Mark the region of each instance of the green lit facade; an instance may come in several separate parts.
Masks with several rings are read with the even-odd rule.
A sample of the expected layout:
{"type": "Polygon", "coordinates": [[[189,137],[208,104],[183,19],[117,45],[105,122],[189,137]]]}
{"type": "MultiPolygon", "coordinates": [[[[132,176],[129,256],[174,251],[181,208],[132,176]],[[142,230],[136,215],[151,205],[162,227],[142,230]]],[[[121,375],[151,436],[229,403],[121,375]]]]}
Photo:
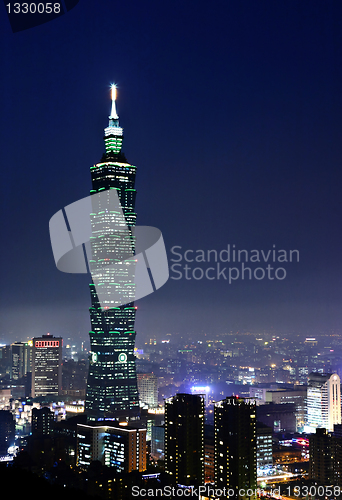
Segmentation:
{"type": "Polygon", "coordinates": [[[126,262],[122,268],[122,282],[113,283],[114,278],[109,266],[114,263],[122,261],[122,255],[134,251],[134,238],[131,233],[136,221],[135,204],[135,181],[136,167],[128,163],[121,150],[123,135],[116,112],[114,98],[112,104],[112,110],[108,126],[105,130],[105,152],[101,161],[91,168],[92,187],[91,194],[99,193],[116,189],[129,232],[129,236],[120,240],[119,244],[113,244],[113,240],[116,236],[111,229],[115,214],[100,207],[91,214],[92,232],[91,244],[92,254],[90,265],[91,270],[100,273],[103,277],[103,282],[96,285],[103,287],[108,296],[106,307],[101,306],[94,283],[90,283],[91,303],[90,311],[91,327],[90,335],[91,353],[86,395],[85,408],[89,421],[106,419],[123,420],[138,418],[139,412],[139,402],[134,351],[135,339],[135,315],[136,309],[132,300],[132,291],[125,284],[126,262]],[[111,303],[111,289],[125,297],[125,305],[116,308],[111,303]]]}

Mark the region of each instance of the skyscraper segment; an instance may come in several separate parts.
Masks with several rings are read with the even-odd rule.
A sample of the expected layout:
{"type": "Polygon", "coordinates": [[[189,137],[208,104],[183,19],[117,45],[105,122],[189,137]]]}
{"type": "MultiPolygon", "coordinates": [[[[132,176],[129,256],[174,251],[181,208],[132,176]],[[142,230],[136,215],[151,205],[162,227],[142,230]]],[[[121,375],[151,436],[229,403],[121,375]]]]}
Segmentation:
{"type": "Polygon", "coordinates": [[[235,492],[234,497],[240,500],[253,500],[255,497],[255,490],[257,486],[256,431],[256,405],[253,400],[241,398],[237,396],[232,396],[215,404],[214,412],[215,420],[215,486],[218,488],[228,488],[235,492]]]}
{"type": "Polygon", "coordinates": [[[186,485],[204,485],[204,425],[205,415],[204,398],[200,395],[178,393],[177,395],[165,401],[165,470],[168,475],[169,479],[172,483],[186,485]]]}
{"type": "MultiPolygon", "coordinates": [[[[134,352],[135,336],[135,308],[130,284],[126,278],[129,274],[127,270],[130,263],[125,259],[129,254],[134,255],[134,238],[131,231],[136,222],[135,203],[135,181],[136,167],[128,163],[122,151],[123,130],[119,125],[119,118],[116,111],[116,87],[112,85],[112,107],[108,126],[104,132],[105,152],[100,162],[91,167],[92,187],[91,194],[104,192],[110,195],[111,190],[116,190],[124,217],[125,237],[120,236],[113,228],[117,225],[117,212],[95,203],[91,217],[92,230],[90,267],[92,274],[102,278],[90,284],[91,300],[90,314],[91,324],[90,338],[91,348],[91,355],[85,404],[89,421],[108,419],[118,420],[139,418],[139,403],[134,352]],[[118,306],[113,295],[123,297],[122,305],[118,306]],[[113,268],[117,263],[119,266],[114,273],[113,268]],[[107,297],[103,302],[103,294],[107,297]],[[101,292],[101,304],[99,298],[101,292]]],[[[132,259],[131,265],[135,265],[132,259]]]]}
{"type": "Polygon", "coordinates": [[[317,428],[324,428],[331,432],[334,430],[334,425],[341,424],[341,398],[340,377],[335,373],[310,373],[308,382],[307,397],[307,424],[304,430],[309,433],[315,432],[317,428]]]}
{"type": "Polygon", "coordinates": [[[32,376],[32,388],[31,393],[33,398],[44,396],[53,398],[60,394],[62,386],[62,338],[48,334],[41,337],[33,337],[32,376]]]}

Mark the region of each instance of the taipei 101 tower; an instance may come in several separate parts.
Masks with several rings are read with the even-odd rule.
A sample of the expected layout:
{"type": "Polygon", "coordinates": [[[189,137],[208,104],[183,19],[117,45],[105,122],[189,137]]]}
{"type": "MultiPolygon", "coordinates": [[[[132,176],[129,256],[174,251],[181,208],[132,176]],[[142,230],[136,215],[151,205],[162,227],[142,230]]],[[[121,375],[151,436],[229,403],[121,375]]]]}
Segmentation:
{"type": "MultiPolygon", "coordinates": [[[[91,355],[87,385],[85,409],[89,422],[108,419],[117,420],[131,420],[139,418],[139,404],[134,349],[136,332],[134,328],[136,307],[132,301],[118,307],[101,307],[96,286],[90,283],[91,299],[90,315],[91,323],[90,339],[91,355]]],[[[116,109],[116,88],[112,85],[112,106],[108,126],[104,131],[105,152],[101,161],[91,168],[92,187],[91,194],[106,192],[116,190],[121,206],[128,232],[128,243],[134,251],[134,239],[131,233],[136,221],[135,204],[135,183],[136,167],[128,163],[122,151],[123,130],[119,125],[119,119],[116,109]]],[[[107,210],[94,210],[91,215],[92,233],[91,245],[92,251],[92,267],[103,273],[104,281],[100,286],[118,285],[116,283],[109,283],[110,279],[110,260],[116,260],[107,258],[115,236],[106,230],[110,226],[112,213],[107,210]]],[[[122,273],[126,271],[123,266],[122,273]]]]}

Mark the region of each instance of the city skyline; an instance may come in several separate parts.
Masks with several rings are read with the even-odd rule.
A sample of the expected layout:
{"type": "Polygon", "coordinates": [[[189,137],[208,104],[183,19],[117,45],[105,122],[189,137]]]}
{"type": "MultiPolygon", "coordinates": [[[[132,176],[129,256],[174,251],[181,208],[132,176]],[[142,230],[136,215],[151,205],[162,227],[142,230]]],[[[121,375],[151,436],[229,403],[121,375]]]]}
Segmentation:
{"type": "MultiPolygon", "coordinates": [[[[279,488],[288,494],[295,488],[315,487],[315,480],[320,479],[329,492],[330,477],[334,476],[334,494],[340,489],[341,420],[340,378],[342,337],[335,336],[333,349],[329,335],[323,340],[310,337],[299,343],[278,336],[230,335],[203,341],[174,338],[159,342],[151,338],[144,349],[136,350],[139,386],[140,419],[128,420],[131,416],[129,410],[116,422],[109,413],[97,423],[87,407],[86,387],[87,351],[78,352],[76,346],[65,345],[61,356],[62,339],[48,335],[34,339],[27,345],[17,343],[0,348],[1,400],[1,436],[2,456],[20,477],[22,473],[20,463],[27,455],[40,462],[47,475],[57,460],[63,464],[55,476],[62,478],[67,468],[69,474],[62,484],[86,490],[93,487],[103,496],[110,492],[116,499],[112,482],[119,481],[126,489],[133,482],[135,488],[154,487],[156,477],[158,488],[183,485],[220,490],[229,488],[241,498],[253,498],[256,488],[279,488]],[[102,471],[94,487],[86,484],[94,467],[102,471]],[[62,384],[46,384],[53,374],[57,374],[57,365],[61,368],[62,384]],[[29,372],[32,368],[32,391],[28,392],[29,372]],[[329,461],[322,460],[320,449],[329,453],[329,461]],[[33,391],[39,386],[39,396],[33,391]],[[37,365],[43,368],[38,374],[37,365]],[[40,351],[38,358],[33,351],[40,351]]],[[[96,402],[101,410],[102,393],[97,393],[96,402]]],[[[125,494],[130,499],[130,489],[125,494]]]]}
{"type": "Polygon", "coordinates": [[[342,376],[342,168],[342,3],[335,1],[263,0],[161,3],[157,0],[123,2],[67,0],[52,4],[55,20],[48,16],[48,4],[14,4],[22,10],[15,20],[16,6],[8,19],[8,3],[0,16],[0,48],[3,77],[0,82],[2,193],[0,205],[4,243],[1,247],[2,291],[0,306],[0,471],[8,483],[21,482],[36,492],[48,484],[56,495],[88,498],[88,494],[109,500],[151,496],[166,486],[186,496],[205,486],[209,497],[254,499],[262,487],[273,500],[313,496],[340,497],[342,478],[341,380],[342,376]],[[82,230],[68,214],[75,201],[89,200],[91,229],[82,248],[90,273],[78,274],[54,261],[61,233],[51,231],[53,217],[64,214],[63,228],[73,248],[81,242],[74,235],[82,230]],[[138,227],[148,226],[163,235],[168,261],[163,284],[155,279],[162,266],[140,243],[138,227]],[[139,275],[142,255],[150,294],[136,300],[132,275],[139,275]],[[27,22],[36,8],[36,27],[12,32],[15,22],[27,22]],[[39,478],[41,486],[30,486],[39,478]]]}

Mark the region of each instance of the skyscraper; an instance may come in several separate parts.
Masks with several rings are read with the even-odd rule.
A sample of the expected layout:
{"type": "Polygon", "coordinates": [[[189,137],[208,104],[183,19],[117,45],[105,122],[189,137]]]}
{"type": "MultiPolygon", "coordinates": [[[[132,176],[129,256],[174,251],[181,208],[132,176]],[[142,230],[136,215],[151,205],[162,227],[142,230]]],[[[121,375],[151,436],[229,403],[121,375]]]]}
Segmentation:
{"type": "Polygon", "coordinates": [[[305,427],[305,431],[309,433],[315,432],[317,428],[324,428],[331,432],[334,430],[334,424],[341,424],[341,405],[340,378],[336,373],[330,374],[310,373],[307,391],[307,424],[305,427]]]}
{"type": "Polygon", "coordinates": [[[165,405],[165,471],[170,475],[170,481],[176,484],[189,485],[204,485],[204,424],[205,416],[204,399],[202,395],[182,394],[180,393],[175,396],[166,400],[165,405]]]}
{"type": "MultiPolygon", "coordinates": [[[[136,221],[135,204],[135,181],[136,167],[128,163],[122,151],[123,130],[119,125],[119,118],[116,111],[116,87],[112,85],[112,106],[108,127],[104,130],[105,153],[99,163],[91,167],[92,187],[91,194],[108,193],[116,189],[129,234],[124,243],[114,244],[116,237],[112,229],[116,222],[116,213],[101,207],[94,207],[91,216],[92,233],[90,269],[102,278],[98,284],[90,283],[91,301],[90,313],[91,325],[90,337],[91,349],[91,357],[87,385],[85,408],[90,421],[105,419],[118,420],[139,418],[139,403],[134,352],[134,346],[136,333],[134,329],[135,317],[135,307],[133,301],[129,301],[123,305],[117,306],[111,299],[111,287],[115,287],[115,293],[128,294],[124,280],[117,284],[110,266],[122,261],[122,253],[134,252],[134,238],[131,233],[136,221]],[[101,307],[98,293],[107,293],[106,307],[101,307]]],[[[122,276],[125,277],[127,261],[121,266],[122,276]]]]}
{"type": "Polygon", "coordinates": [[[235,498],[243,498],[250,500],[255,497],[254,492],[257,486],[256,434],[256,408],[255,403],[251,400],[237,397],[227,397],[226,399],[215,404],[214,412],[215,420],[215,487],[219,489],[226,488],[235,490],[235,498]]]}
{"type": "Polygon", "coordinates": [[[32,342],[16,342],[11,345],[11,380],[19,380],[32,370],[32,342]]]}
{"type": "Polygon", "coordinates": [[[62,373],[62,338],[47,334],[41,337],[33,338],[32,375],[32,396],[33,398],[41,396],[57,396],[61,393],[62,373]]]}
{"type": "Polygon", "coordinates": [[[34,408],[32,410],[32,435],[35,437],[40,436],[44,436],[52,434],[53,430],[54,418],[54,413],[47,407],[40,408],[42,409],[34,408]]]}
{"type": "Polygon", "coordinates": [[[256,428],[257,455],[257,469],[272,467],[273,463],[273,452],[272,439],[273,429],[262,423],[257,421],[256,428]]]}
{"type": "Polygon", "coordinates": [[[146,405],[150,408],[156,408],[158,405],[158,377],[152,373],[138,373],[137,376],[138,387],[139,397],[140,402],[142,405],[146,405]]]}
{"type": "Polygon", "coordinates": [[[317,484],[326,485],[342,485],[342,439],[334,436],[327,432],[325,428],[317,428],[316,433],[309,436],[309,440],[310,460],[309,477],[317,482],[317,484]]]}
{"type": "Polygon", "coordinates": [[[14,445],[15,437],[15,422],[12,413],[9,411],[4,410],[0,410],[0,456],[6,455],[9,447],[14,445]]]}

